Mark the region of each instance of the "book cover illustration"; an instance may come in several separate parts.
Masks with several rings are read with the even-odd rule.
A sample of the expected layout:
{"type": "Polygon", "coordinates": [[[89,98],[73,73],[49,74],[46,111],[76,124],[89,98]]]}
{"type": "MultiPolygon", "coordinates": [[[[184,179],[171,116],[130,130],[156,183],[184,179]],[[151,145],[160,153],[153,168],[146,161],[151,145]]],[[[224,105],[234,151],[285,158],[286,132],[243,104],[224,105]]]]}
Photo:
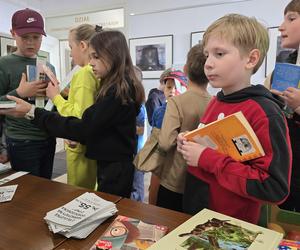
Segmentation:
{"type": "Polygon", "coordinates": [[[300,241],[296,241],[283,239],[280,243],[278,247],[279,250],[299,250],[300,248],[300,241]]]}
{"type": "Polygon", "coordinates": [[[276,63],[273,75],[272,82],[272,89],[275,89],[281,92],[285,90],[289,87],[299,88],[300,86],[300,66],[298,65],[291,64],[287,63],[276,63]]]}
{"type": "Polygon", "coordinates": [[[145,223],[137,219],[127,217],[119,215],[110,225],[101,237],[97,241],[94,245],[90,250],[97,250],[96,245],[100,243],[109,243],[113,247],[110,249],[117,250],[133,250],[146,249],[154,243],[163,237],[167,232],[167,227],[165,226],[156,225],[145,223]]]}
{"type": "Polygon", "coordinates": [[[277,248],[283,236],[283,234],[232,217],[207,209],[203,209],[198,213],[172,231],[150,247],[149,250],[159,250],[163,249],[174,250],[245,250],[273,250],[277,248]]]}
{"type": "Polygon", "coordinates": [[[197,142],[201,144],[211,148],[219,152],[230,156],[237,161],[245,161],[257,158],[265,155],[264,151],[256,135],[251,126],[241,111],[227,116],[222,119],[213,122],[185,134],[186,140],[197,142]]]}
{"type": "Polygon", "coordinates": [[[202,224],[198,224],[191,232],[187,233],[180,234],[179,237],[190,236],[189,238],[184,241],[181,245],[183,248],[191,250],[194,249],[205,249],[210,250],[221,249],[232,250],[230,249],[241,250],[248,249],[251,244],[253,243],[257,236],[257,235],[263,233],[260,231],[256,231],[256,232],[249,230],[237,225],[231,224],[229,220],[220,220],[216,218],[213,218],[202,224]]]}

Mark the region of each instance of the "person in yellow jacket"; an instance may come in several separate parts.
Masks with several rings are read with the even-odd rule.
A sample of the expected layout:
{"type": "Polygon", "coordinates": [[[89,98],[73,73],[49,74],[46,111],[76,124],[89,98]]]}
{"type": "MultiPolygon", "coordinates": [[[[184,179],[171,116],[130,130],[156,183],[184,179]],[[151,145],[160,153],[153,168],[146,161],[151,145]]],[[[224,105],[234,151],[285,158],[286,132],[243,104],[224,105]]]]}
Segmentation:
{"type": "MultiPolygon", "coordinates": [[[[87,24],[82,24],[75,28],[70,30],[69,37],[69,45],[71,49],[71,55],[75,64],[83,67],[73,75],[71,82],[67,101],[62,97],[58,88],[54,86],[48,89],[47,95],[52,100],[58,111],[63,116],[73,116],[79,118],[81,118],[84,111],[95,102],[96,95],[99,93],[99,82],[93,73],[92,69],[88,63],[89,61],[89,56],[88,51],[90,38],[102,27],[100,27],[87,24]]],[[[85,146],[79,143],[66,140],[67,180],[68,184],[92,189],[96,189],[97,175],[97,168],[96,161],[85,157],[85,146]]]]}

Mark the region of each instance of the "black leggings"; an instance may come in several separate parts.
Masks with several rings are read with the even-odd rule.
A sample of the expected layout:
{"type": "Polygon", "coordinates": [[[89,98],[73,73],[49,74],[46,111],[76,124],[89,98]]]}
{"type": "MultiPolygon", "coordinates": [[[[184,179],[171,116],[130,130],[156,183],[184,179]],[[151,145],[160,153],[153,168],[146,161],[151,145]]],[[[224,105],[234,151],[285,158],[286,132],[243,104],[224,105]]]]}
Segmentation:
{"type": "Polygon", "coordinates": [[[134,174],[134,164],[130,161],[110,162],[104,161],[97,161],[97,169],[98,191],[99,191],[116,195],[129,198],[132,190],[132,186],[134,174]]]}
{"type": "Polygon", "coordinates": [[[181,193],[177,193],[170,190],[160,185],[159,188],[157,198],[157,206],[163,207],[169,209],[175,210],[181,212],[182,212],[182,199],[183,195],[181,193]]]}

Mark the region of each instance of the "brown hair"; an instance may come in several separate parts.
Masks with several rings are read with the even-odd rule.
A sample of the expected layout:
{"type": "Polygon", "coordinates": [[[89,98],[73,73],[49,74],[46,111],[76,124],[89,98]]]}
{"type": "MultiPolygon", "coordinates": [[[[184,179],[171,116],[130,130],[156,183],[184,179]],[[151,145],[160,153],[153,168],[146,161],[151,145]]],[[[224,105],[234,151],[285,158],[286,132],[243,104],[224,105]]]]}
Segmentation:
{"type": "Polygon", "coordinates": [[[265,57],[269,47],[269,38],[268,33],[266,28],[253,17],[252,18],[245,16],[237,14],[230,14],[222,17],[217,20],[212,24],[208,28],[204,34],[203,39],[203,47],[205,47],[211,35],[218,35],[222,38],[233,43],[233,45],[239,49],[241,55],[245,55],[254,49],[258,49],[260,53],[260,57],[258,62],[254,68],[252,73],[254,74],[258,69],[261,65],[265,57]]]}
{"type": "Polygon", "coordinates": [[[138,106],[142,103],[145,98],[144,88],[141,83],[137,78],[135,73],[126,40],[124,35],[120,31],[112,30],[104,30],[95,34],[90,41],[90,44],[94,49],[99,59],[105,61],[112,67],[105,77],[101,79],[101,84],[99,94],[97,98],[98,99],[105,97],[109,89],[113,86],[116,88],[116,97],[119,97],[122,101],[123,104],[127,104],[130,102],[135,102],[138,106]],[[130,83],[133,85],[134,93],[131,92],[130,83]]]}
{"type": "Polygon", "coordinates": [[[192,82],[197,84],[198,85],[205,85],[209,82],[204,72],[204,66],[206,61],[206,57],[203,52],[203,46],[200,44],[196,44],[198,45],[193,46],[188,53],[187,58],[186,66],[187,72],[187,76],[192,82]]]}
{"type": "Polygon", "coordinates": [[[298,12],[300,15],[300,0],[293,0],[285,7],[284,11],[284,15],[286,15],[287,12],[298,12]]]}

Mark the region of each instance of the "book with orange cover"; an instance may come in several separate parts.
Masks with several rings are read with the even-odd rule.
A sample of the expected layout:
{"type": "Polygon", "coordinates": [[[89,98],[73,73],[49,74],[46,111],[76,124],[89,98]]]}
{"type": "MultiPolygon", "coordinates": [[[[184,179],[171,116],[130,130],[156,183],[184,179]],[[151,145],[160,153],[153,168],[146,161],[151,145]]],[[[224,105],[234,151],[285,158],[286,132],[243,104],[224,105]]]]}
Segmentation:
{"type": "Polygon", "coordinates": [[[166,226],[156,225],[145,223],[140,220],[124,216],[119,215],[109,226],[106,230],[95,243],[90,250],[103,249],[101,248],[108,249],[121,250],[128,249],[133,250],[146,249],[160,239],[167,233],[168,229],[166,226]]]}
{"type": "Polygon", "coordinates": [[[251,126],[241,111],[228,116],[227,116],[220,120],[215,121],[185,134],[185,138],[190,141],[194,141],[211,148],[219,152],[230,156],[237,161],[242,161],[240,162],[251,160],[265,155],[264,151],[256,135],[251,126]]]}

